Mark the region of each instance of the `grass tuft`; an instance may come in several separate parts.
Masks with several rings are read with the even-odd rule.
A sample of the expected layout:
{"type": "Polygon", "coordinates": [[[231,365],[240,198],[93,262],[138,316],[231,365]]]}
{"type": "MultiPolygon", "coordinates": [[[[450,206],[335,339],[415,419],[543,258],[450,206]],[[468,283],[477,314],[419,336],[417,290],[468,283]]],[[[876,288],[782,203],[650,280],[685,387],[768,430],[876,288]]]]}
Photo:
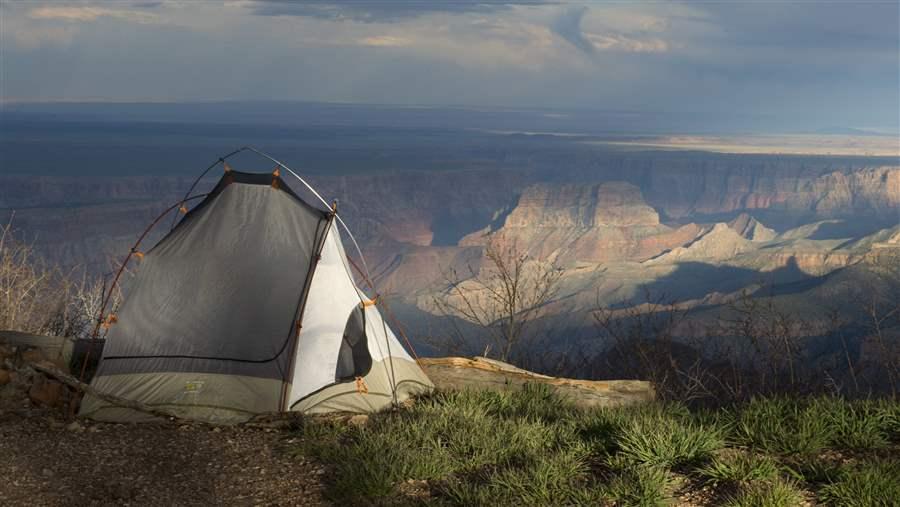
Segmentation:
{"type": "Polygon", "coordinates": [[[670,477],[665,469],[649,466],[640,466],[627,469],[614,476],[606,488],[606,494],[617,506],[638,507],[654,507],[668,504],[668,496],[666,491],[670,484],[670,477]]]}
{"type": "Polygon", "coordinates": [[[825,448],[833,439],[834,429],[830,424],[823,405],[805,403],[782,398],[761,399],[757,398],[738,410],[735,416],[736,420],[735,437],[738,442],[756,449],[778,454],[813,454],[825,448]]]}
{"type": "Polygon", "coordinates": [[[820,499],[830,504],[851,507],[870,507],[894,505],[900,500],[900,462],[895,461],[887,462],[866,462],[853,467],[846,467],[842,470],[837,479],[824,486],[820,492],[820,499]]]}
{"type": "Polygon", "coordinates": [[[754,482],[740,488],[737,494],[733,495],[725,501],[724,505],[728,507],[795,507],[803,502],[803,494],[794,482],[776,479],[765,482],[754,482]]]}
{"type": "Polygon", "coordinates": [[[777,478],[780,472],[780,466],[775,460],[768,456],[756,453],[744,452],[736,452],[716,457],[710,462],[698,468],[697,472],[709,482],[715,485],[730,483],[747,483],[753,481],[763,481],[777,478]]]}
{"type": "Polygon", "coordinates": [[[785,470],[792,476],[798,480],[813,484],[819,484],[832,481],[841,473],[841,467],[830,460],[824,459],[818,456],[796,456],[787,460],[785,470]]]}
{"type": "Polygon", "coordinates": [[[679,404],[657,404],[621,409],[607,409],[596,412],[582,427],[583,434],[593,442],[598,453],[607,455],[614,461],[639,465],[669,468],[701,461],[710,457],[712,453],[725,445],[724,428],[716,424],[698,422],[684,406],[679,404]]]}
{"type": "Polygon", "coordinates": [[[801,503],[804,491],[818,491],[816,501],[839,505],[887,505],[900,495],[898,462],[877,459],[897,455],[897,401],[847,401],[830,398],[800,400],[759,399],[730,410],[692,412],[680,403],[654,403],[629,407],[580,410],[545,386],[529,386],[517,392],[439,392],[419,398],[412,407],[373,415],[363,427],[328,420],[304,419],[294,430],[302,436],[295,451],[327,464],[326,495],[338,505],[432,504],[478,506],[520,505],[595,505],[654,506],[672,502],[673,477],[685,477],[689,491],[711,485],[717,502],[735,506],[786,506],[801,503]],[[411,492],[408,485],[423,482],[428,486],[411,492]]]}
{"type": "Polygon", "coordinates": [[[832,443],[835,447],[849,449],[881,449],[889,445],[889,430],[890,422],[888,413],[882,410],[879,404],[868,400],[853,402],[849,402],[836,398],[820,398],[811,403],[815,410],[822,413],[831,429],[832,443]]]}
{"type": "Polygon", "coordinates": [[[618,448],[622,456],[638,464],[656,466],[671,467],[698,462],[707,458],[716,450],[721,449],[724,445],[724,439],[718,428],[699,425],[689,421],[679,423],[663,418],[636,418],[624,426],[618,434],[618,448]]]}

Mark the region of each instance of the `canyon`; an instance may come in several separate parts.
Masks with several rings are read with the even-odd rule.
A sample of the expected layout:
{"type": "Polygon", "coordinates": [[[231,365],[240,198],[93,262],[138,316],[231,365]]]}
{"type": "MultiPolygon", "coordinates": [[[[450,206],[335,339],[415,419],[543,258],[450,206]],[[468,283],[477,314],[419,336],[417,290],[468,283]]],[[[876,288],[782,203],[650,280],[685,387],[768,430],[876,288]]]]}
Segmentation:
{"type": "MultiPolygon", "coordinates": [[[[484,264],[484,250],[489,246],[526,255],[532,263],[550,263],[561,271],[559,297],[545,308],[544,316],[562,316],[573,336],[591,333],[590,311],[600,305],[641,305],[650,291],[699,308],[719,307],[741,292],[803,284],[816,289],[827,276],[872,257],[873,252],[896,251],[900,237],[900,167],[892,158],[822,157],[678,152],[566,151],[534,154],[522,167],[503,167],[495,160],[483,168],[439,171],[380,171],[338,175],[308,174],[308,179],[326,199],[336,199],[339,211],[358,239],[379,292],[393,303],[414,337],[430,333],[440,315],[433,302],[445,296],[450,277],[476,277],[484,264]]],[[[194,179],[182,176],[30,176],[0,175],[0,214],[49,261],[66,269],[83,268],[95,273],[110,273],[143,229],[168,207],[180,200],[194,179]]],[[[138,250],[147,250],[173,225],[173,216],[164,216],[138,250]]],[[[206,192],[219,176],[212,173],[198,182],[196,193],[206,192]]],[[[257,166],[236,166],[236,170],[265,171],[257,166]]],[[[311,199],[298,184],[293,186],[303,198],[311,199]]]]}

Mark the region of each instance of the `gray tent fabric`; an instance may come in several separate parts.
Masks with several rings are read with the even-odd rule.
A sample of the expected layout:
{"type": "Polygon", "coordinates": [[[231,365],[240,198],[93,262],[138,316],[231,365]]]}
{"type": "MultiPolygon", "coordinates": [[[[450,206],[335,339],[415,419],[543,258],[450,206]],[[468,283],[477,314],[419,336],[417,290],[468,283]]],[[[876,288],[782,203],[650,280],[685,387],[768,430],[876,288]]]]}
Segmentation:
{"type": "Polygon", "coordinates": [[[289,359],[285,352],[294,327],[300,290],[308,277],[315,246],[325,231],[325,214],[302,204],[294,196],[266,184],[247,184],[233,183],[219,187],[156,246],[146,254],[137,271],[137,278],[118,315],[118,322],[110,331],[98,375],[168,371],[235,374],[277,379],[286,379],[289,359]]]}
{"type": "MultiPolygon", "coordinates": [[[[367,353],[366,312],[335,309],[331,318],[349,330],[348,339],[299,332],[307,299],[327,300],[335,290],[352,291],[352,298],[359,297],[352,281],[321,279],[313,293],[309,291],[327,237],[329,258],[345,258],[329,213],[312,207],[297,197],[277,175],[230,172],[226,173],[211,193],[139,261],[136,278],[107,337],[99,368],[91,384],[101,391],[168,410],[179,416],[219,422],[239,422],[255,414],[289,409],[285,397],[304,369],[317,368],[314,357],[303,358],[297,340],[315,340],[319,349],[332,347],[336,358],[343,347],[348,349],[341,367],[329,373],[335,384],[353,385],[372,369],[372,357],[367,353]]],[[[80,414],[104,420],[143,420],[147,417],[88,396],[83,402],[80,414]]],[[[344,386],[342,407],[365,411],[384,407],[385,388],[380,386],[367,402],[365,393],[344,386]]],[[[417,388],[407,394],[430,389],[431,383],[413,362],[417,388]]],[[[369,325],[377,340],[397,340],[369,325]]],[[[409,359],[397,342],[395,355],[404,361],[409,359]]],[[[388,400],[397,389],[395,381],[386,387],[388,400]]],[[[379,355],[381,362],[390,363],[395,359],[379,355]]],[[[318,386],[305,391],[322,391],[318,386]]]]}

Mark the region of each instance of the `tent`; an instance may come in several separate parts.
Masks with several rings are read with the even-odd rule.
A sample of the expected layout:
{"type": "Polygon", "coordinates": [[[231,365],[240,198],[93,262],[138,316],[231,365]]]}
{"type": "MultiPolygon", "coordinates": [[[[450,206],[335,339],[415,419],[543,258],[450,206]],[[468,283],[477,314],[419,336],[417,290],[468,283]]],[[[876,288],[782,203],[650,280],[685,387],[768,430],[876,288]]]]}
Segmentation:
{"type": "MultiPolygon", "coordinates": [[[[216,422],[242,422],[257,414],[284,411],[318,413],[337,411],[372,412],[401,402],[413,394],[429,391],[434,387],[382,318],[378,301],[371,300],[355,285],[352,266],[343,249],[336,209],[323,210],[304,201],[285,184],[278,172],[261,174],[236,172],[225,165],[226,171],[213,190],[185,215],[178,224],[140,259],[131,289],[118,311],[104,320],[109,326],[98,369],[90,384],[100,392],[135,401],[181,417],[216,422]]],[[[79,414],[99,420],[134,421],[153,419],[151,415],[86,396],[79,414]]]]}

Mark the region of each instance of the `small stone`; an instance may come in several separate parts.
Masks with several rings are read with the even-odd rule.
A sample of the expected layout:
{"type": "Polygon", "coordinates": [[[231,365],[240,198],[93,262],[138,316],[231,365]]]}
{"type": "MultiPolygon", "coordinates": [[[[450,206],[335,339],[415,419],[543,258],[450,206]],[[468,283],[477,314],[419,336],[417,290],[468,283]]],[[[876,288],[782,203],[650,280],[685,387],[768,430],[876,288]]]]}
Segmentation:
{"type": "Polygon", "coordinates": [[[220,427],[216,427],[214,428],[213,428],[212,432],[216,433],[220,433],[222,431],[220,427]]]}
{"type": "Polygon", "coordinates": [[[76,432],[80,432],[84,431],[84,426],[82,426],[78,421],[74,421],[65,426],[68,431],[76,432]]]}
{"type": "Polygon", "coordinates": [[[64,386],[60,383],[46,378],[42,376],[37,376],[34,383],[28,393],[30,400],[36,404],[52,407],[57,405],[62,398],[64,386]]]}
{"type": "Polygon", "coordinates": [[[42,471],[42,475],[45,477],[52,477],[54,476],[54,472],[50,469],[48,468],[44,468],[42,471]]]}

